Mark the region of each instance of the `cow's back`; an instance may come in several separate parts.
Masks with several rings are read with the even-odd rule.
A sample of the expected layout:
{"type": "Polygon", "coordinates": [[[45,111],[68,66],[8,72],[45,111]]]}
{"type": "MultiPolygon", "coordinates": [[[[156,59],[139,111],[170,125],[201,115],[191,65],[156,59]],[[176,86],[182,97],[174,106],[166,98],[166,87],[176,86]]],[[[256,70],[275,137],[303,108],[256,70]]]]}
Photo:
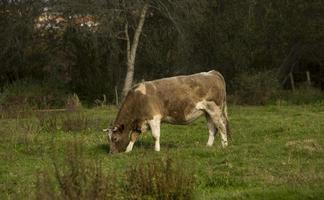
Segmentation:
{"type": "Polygon", "coordinates": [[[157,106],[162,115],[170,117],[180,122],[182,121],[186,121],[186,117],[195,107],[197,103],[205,100],[208,101],[212,101],[221,106],[225,100],[226,93],[225,88],[225,83],[224,79],[220,73],[216,71],[211,71],[185,76],[179,76],[161,79],[150,81],[144,83],[145,87],[145,92],[147,96],[154,105],[157,106]]]}

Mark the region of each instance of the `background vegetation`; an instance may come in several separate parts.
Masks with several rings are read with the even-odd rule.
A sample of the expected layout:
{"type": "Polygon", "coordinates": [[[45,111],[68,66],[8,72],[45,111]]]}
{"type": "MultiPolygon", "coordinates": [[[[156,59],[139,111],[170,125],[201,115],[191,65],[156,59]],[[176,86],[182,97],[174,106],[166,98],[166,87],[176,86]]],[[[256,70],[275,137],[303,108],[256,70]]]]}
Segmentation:
{"type": "MultiPolygon", "coordinates": [[[[288,63],[304,73],[303,68],[310,70],[314,86],[323,88],[323,71],[324,61],[323,49],[324,35],[324,3],[320,0],[307,1],[299,0],[280,1],[256,0],[219,0],[211,1],[203,0],[167,1],[151,0],[139,45],[135,65],[135,82],[182,74],[186,74],[214,69],[221,71],[227,80],[229,93],[233,94],[246,87],[239,88],[235,81],[242,79],[245,73],[254,76],[272,71],[272,75],[256,77],[257,85],[260,79],[270,78],[271,88],[284,87],[281,77],[286,75],[281,69],[288,63]],[[289,56],[295,52],[298,56],[289,56]],[[274,84],[273,80],[281,80],[274,84]]],[[[93,104],[96,99],[102,100],[105,93],[107,102],[114,103],[115,86],[120,95],[126,73],[126,42],[123,34],[125,22],[129,25],[128,30],[131,38],[136,27],[140,10],[145,0],[131,1],[116,0],[106,1],[52,0],[48,1],[36,0],[22,0],[20,1],[1,1],[0,6],[0,87],[2,91],[7,89],[7,85],[17,82],[40,83],[63,89],[63,92],[76,93],[82,101],[93,104]],[[40,17],[46,15],[54,17],[40,22],[40,17]],[[86,22],[98,23],[89,27],[86,22]]],[[[306,81],[303,74],[298,82],[306,81]]]]}

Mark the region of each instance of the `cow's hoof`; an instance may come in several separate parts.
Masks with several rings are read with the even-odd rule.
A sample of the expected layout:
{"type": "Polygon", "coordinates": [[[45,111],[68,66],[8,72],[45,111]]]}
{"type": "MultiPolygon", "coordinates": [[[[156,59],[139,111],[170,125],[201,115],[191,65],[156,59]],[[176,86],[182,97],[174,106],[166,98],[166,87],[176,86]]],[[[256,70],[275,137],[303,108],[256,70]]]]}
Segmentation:
{"type": "Polygon", "coordinates": [[[225,148],[228,146],[228,142],[226,141],[224,142],[222,142],[222,147],[225,148]]]}

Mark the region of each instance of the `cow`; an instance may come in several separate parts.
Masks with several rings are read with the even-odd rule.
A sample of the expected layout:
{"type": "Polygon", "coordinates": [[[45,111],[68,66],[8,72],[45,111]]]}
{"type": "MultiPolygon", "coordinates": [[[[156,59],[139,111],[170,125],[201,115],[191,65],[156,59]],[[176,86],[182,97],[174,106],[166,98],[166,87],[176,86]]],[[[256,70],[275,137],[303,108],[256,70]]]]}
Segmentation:
{"type": "Polygon", "coordinates": [[[126,152],[132,151],[133,145],[140,134],[146,132],[150,127],[155,143],[155,151],[160,151],[160,126],[162,122],[185,125],[192,122],[202,115],[206,116],[209,135],[207,146],[212,146],[214,141],[215,135],[218,131],[221,137],[221,143],[224,148],[228,146],[229,124],[227,112],[225,80],[219,72],[214,70],[207,72],[203,72],[190,75],[177,76],[139,83],[132,87],[124,99],[116,117],[110,128],[104,129],[108,134],[108,138],[111,153],[126,152]]]}

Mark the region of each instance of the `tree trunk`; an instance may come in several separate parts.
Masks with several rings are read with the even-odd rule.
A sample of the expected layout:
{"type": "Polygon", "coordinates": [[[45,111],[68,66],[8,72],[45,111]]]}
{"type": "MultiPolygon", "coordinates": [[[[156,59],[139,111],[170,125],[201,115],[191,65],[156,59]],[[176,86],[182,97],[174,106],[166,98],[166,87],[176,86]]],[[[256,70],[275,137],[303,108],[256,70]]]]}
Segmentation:
{"type": "Polygon", "coordinates": [[[134,34],[132,44],[130,44],[130,41],[128,33],[128,25],[126,22],[125,26],[125,30],[127,45],[127,72],[125,80],[123,89],[122,98],[124,98],[125,97],[132,86],[134,74],[134,68],[136,53],[139,41],[140,36],[141,34],[145,19],[147,10],[148,10],[148,4],[146,3],[143,7],[140,16],[139,22],[134,34]]]}

